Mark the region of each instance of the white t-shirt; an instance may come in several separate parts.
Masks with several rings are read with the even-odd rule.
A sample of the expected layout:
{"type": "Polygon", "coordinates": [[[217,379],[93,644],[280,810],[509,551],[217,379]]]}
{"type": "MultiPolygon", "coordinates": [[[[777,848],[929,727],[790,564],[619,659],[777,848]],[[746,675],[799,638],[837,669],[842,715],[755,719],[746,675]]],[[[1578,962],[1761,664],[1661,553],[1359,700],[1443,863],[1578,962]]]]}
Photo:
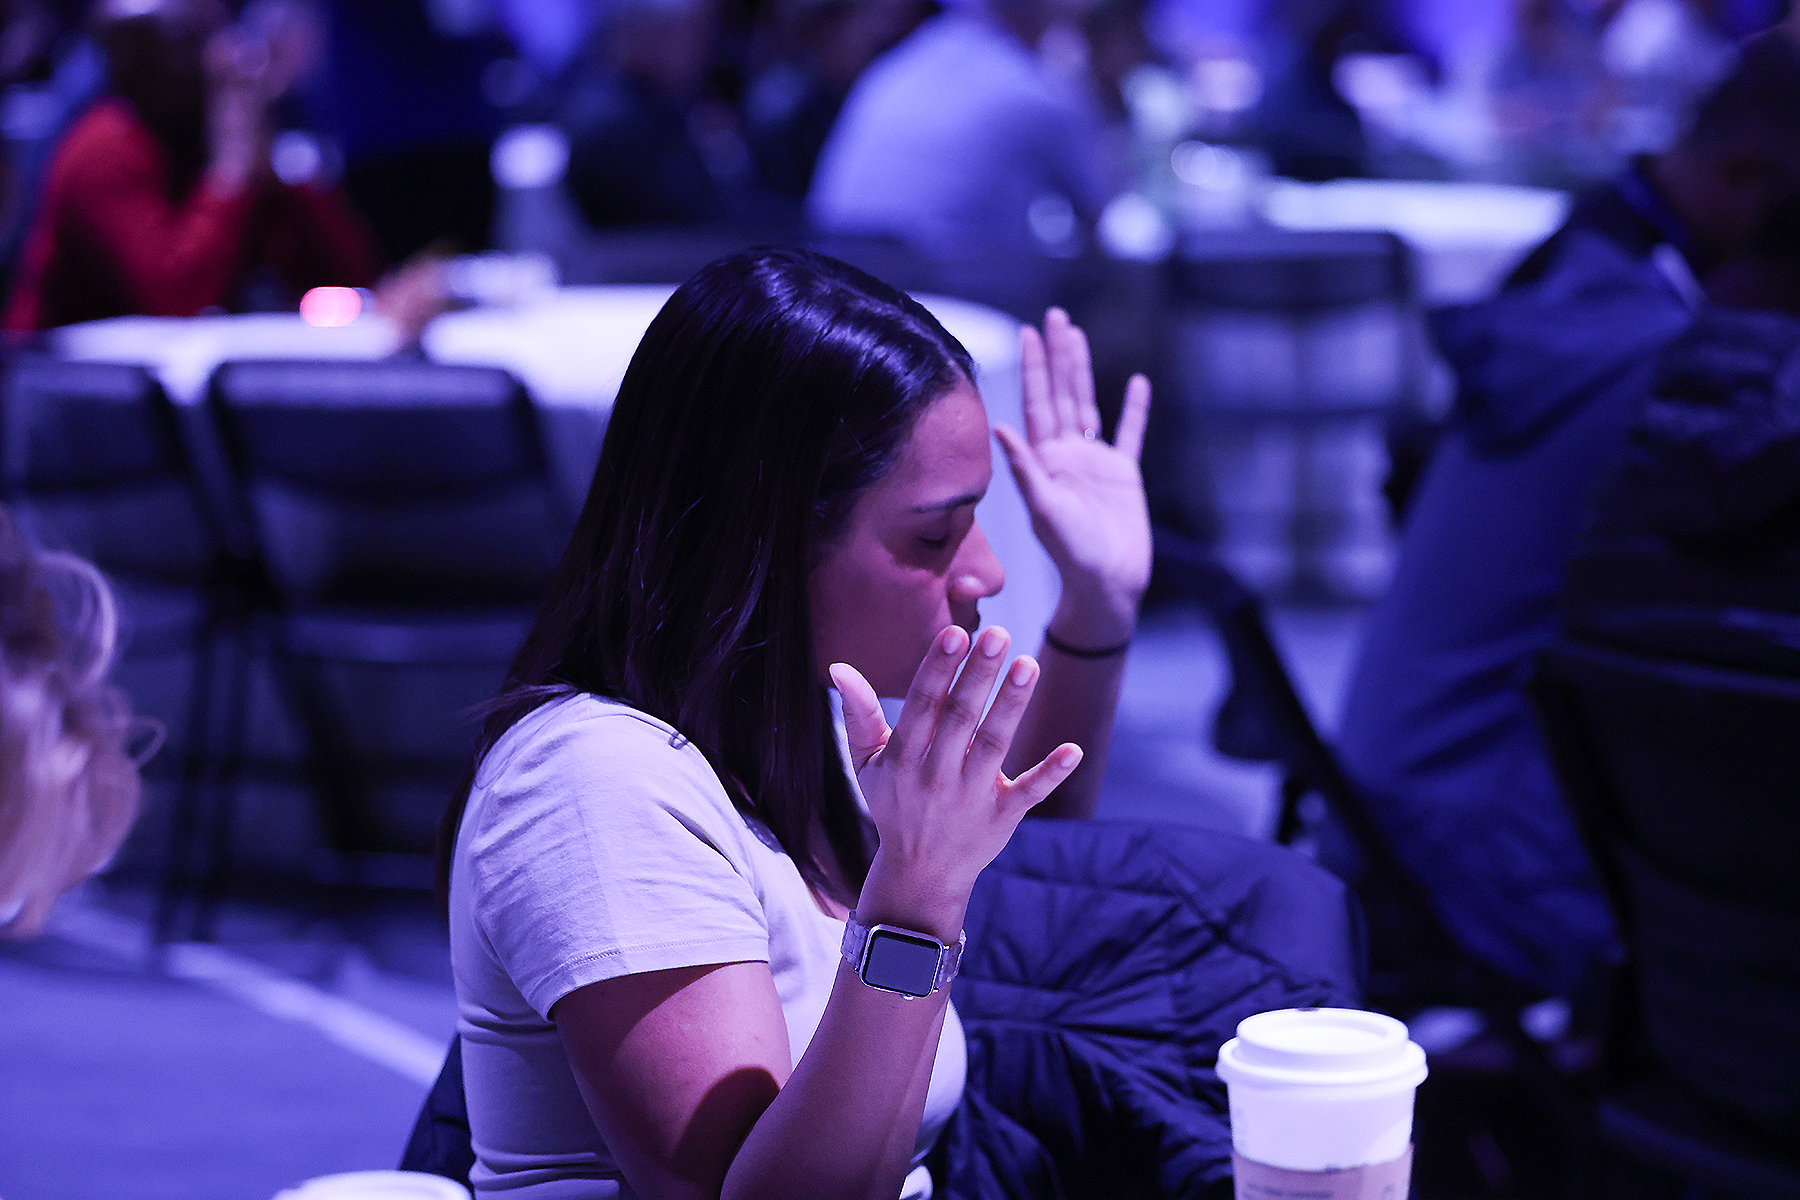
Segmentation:
{"type": "MultiPolygon", "coordinates": [[[[835,980],[844,925],[820,911],[797,868],[764,825],[736,809],[704,756],[667,724],[620,703],[577,693],[544,705],[513,726],[485,756],[458,833],[451,883],[450,944],[458,1003],[465,1087],[477,1160],[471,1175],[477,1195],[505,1195],[513,1200],[628,1200],[633,1196],[588,1114],[549,1011],[560,998],[587,984],[623,975],[711,963],[768,962],[797,1062],[818,1026],[835,980]]],[[[966,1072],[966,1045],[953,1007],[938,1047],[907,1197],[916,1200],[930,1195],[929,1175],[918,1165],[960,1099],[966,1072]]]]}

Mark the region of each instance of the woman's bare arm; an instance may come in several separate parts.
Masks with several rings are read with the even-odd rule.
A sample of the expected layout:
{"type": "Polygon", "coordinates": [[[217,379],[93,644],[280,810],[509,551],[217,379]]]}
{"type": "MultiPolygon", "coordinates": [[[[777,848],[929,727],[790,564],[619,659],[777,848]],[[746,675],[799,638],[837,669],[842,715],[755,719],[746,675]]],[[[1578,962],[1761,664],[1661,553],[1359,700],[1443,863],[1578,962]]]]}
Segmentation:
{"type": "MultiPolygon", "coordinates": [[[[649,1200],[796,1200],[893,1200],[904,1180],[918,1133],[948,990],[913,1001],[867,985],[841,964],[823,1018],[805,1052],[793,1066],[781,1007],[766,963],[738,963],[649,973],[590,984],[561,999],[552,1013],[595,1124],[635,1190],[649,1200]]],[[[832,668],[843,699],[851,755],[881,841],[858,900],[858,919],[927,932],[947,943],[957,940],[974,880],[1005,844],[1023,814],[1073,772],[1081,753],[1069,745],[1013,780],[999,770],[1036,683],[1037,666],[1029,657],[1016,660],[985,718],[981,706],[1006,661],[1004,631],[987,630],[957,679],[970,639],[954,626],[943,632],[920,670],[895,728],[887,728],[872,688],[850,667],[832,668]]]]}
{"type": "Polygon", "coordinates": [[[1042,678],[1012,746],[1010,764],[1030,762],[1062,742],[1075,742],[1087,752],[1077,773],[1034,812],[1036,816],[1083,817],[1092,815],[1104,769],[1125,666],[1124,647],[1135,629],[1139,601],[1150,577],[1151,543],[1147,505],[1138,464],[1150,402],[1150,383],[1140,374],[1129,382],[1113,444],[1103,440],[1086,337],[1059,309],[1047,313],[1043,335],[1028,326],[1022,332],[1021,361],[1025,435],[1003,426],[996,429],[1032,516],[1033,529],[1059,569],[1062,587],[1042,654],[1042,678]],[[1078,652],[1118,650],[1095,658],[1078,652]]]}
{"type": "Polygon", "coordinates": [[[896,1197],[908,1168],[921,1121],[930,1072],[917,1069],[934,1055],[946,1005],[946,992],[913,1001],[864,985],[847,966],[841,967],[822,1023],[797,1068],[792,1062],[785,1022],[768,966],[758,962],[678,969],[628,976],[585,986],[561,1000],[553,1013],[587,1105],[606,1144],[639,1195],[657,1200],[768,1196],[896,1197]]]}

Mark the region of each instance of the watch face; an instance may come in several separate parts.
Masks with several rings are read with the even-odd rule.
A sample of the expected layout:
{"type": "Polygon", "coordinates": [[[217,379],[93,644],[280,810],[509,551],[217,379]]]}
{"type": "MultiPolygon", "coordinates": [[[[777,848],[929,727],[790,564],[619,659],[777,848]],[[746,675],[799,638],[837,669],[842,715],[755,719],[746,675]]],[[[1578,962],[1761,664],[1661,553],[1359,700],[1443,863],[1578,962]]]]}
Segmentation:
{"type": "Polygon", "coordinates": [[[871,932],[861,974],[864,982],[872,986],[917,997],[930,995],[936,979],[941,947],[936,941],[877,926],[871,932]]]}

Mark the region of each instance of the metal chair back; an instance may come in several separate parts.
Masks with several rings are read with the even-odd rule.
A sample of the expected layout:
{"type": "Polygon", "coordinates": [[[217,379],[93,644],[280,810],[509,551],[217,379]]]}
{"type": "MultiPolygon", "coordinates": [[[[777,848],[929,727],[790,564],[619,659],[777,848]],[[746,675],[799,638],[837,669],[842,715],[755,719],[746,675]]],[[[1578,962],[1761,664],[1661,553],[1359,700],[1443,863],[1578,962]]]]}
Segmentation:
{"type": "Polygon", "coordinates": [[[1627,955],[1615,985],[1599,1122],[1602,1133],[1630,1157],[1673,1171],[1694,1183],[1753,1196],[1800,1196],[1800,1086],[1791,1065],[1800,1059],[1800,883],[1791,850],[1800,831],[1800,679],[1663,659],[1566,638],[1540,656],[1530,690],[1558,771],[1619,920],[1627,955]]]}

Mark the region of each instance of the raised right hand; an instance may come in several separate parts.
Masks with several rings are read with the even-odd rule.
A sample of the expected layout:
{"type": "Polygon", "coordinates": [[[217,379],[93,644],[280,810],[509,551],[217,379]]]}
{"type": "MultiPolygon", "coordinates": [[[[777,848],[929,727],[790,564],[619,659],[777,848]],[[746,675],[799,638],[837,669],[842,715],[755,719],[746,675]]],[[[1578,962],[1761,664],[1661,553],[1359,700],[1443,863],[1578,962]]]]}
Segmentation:
{"type": "Polygon", "coordinates": [[[1081,761],[1082,749],[1067,742],[1013,780],[1000,769],[1039,676],[1036,662],[1027,656],[1015,659],[986,717],[982,709],[1005,662],[1009,635],[997,626],[983,630],[972,645],[965,631],[952,625],[941,632],[918,669],[895,727],[888,728],[873,688],[852,666],[834,663],[829,673],[841,693],[852,762],[881,841],[857,907],[864,921],[888,920],[953,940],[960,931],[962,913],[977,876],[1000,853],[1026,812],[1064,781],[1081,761]]]}

